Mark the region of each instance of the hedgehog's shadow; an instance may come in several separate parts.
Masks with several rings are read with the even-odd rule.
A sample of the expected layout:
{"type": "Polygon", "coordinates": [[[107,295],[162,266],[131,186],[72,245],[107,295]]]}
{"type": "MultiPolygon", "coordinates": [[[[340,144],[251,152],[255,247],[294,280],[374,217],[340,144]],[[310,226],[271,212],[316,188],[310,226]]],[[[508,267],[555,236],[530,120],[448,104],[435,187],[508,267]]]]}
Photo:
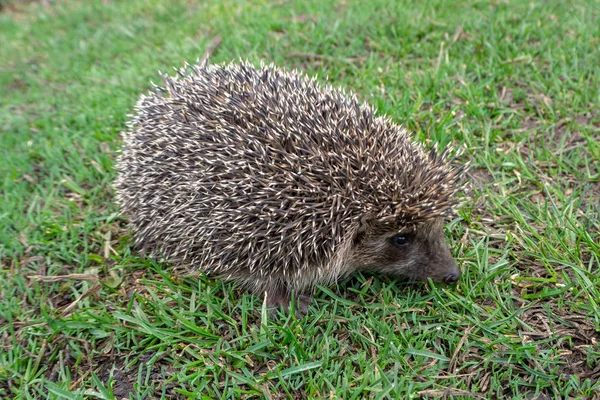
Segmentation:
{"type": "Polygon", "coordinates": [[[360,304],[363,303],[372,303],[379,300],[383,292],[387,291],[387,294],[394,298],[402,298],[415,293],[421,293],[427,290],[428,286],[427,282],[417,281],[412,281],[407,279],[374,273],[364,272],[358,272],[347,277],[334,284],[329,287],[318,286],[315,295],[315,299],[325,299],[333,294],[337,298],[343,299],[360,304]]]}
{"type": "Polygon", "coordinates": [[[409,304],[414,302],[415,298],[422,298],[423,294],[428,291],[429,283],[420,281],[412,281],[392,276],[366,272],[359,272],[328,286],[317,285],[312,296],[292,294],[289,307],[277,307],[269,309],[269,315],[275,319],[289,319],[294,313],[297,320],[316,316],[325,317],[329,314],[340,314],[339,306],[345,309],[341,314],[346,314],[349,308],[354,313],[359,313],[365,310],[383,309],[389,306],[397,307],[404,300],[409,304]]]}
{"type": "MultiPolygon", "coordinates": [[[[428,292],[429,286],[428,282],[413,281],[381,274],[365,272],[358,272],[328,286],[318,285],[311,296],[298,296],[293,292],[289,308],[276,307],[267,309],[271,318],[289,318],[291,309],[295,311],[295,316],[299,319],[321,312],[327,312],[328,306],[336,302],[343,307],[355,307],[357,311],[365,307],[383,307],[404,299],[410,299],[428,292]],[[300,312],[298,303],[292,305],[293,301],[300,299],[310,302],[300,312]]],[[[188,271],[172,268],[171,272],[179,279],[192,285],[198,280],[202,281],[201,286],[210,287],[211,296],[223,299],[223,305],[229,304],[223,311],[235,314],[237,308],[254,309],[256,313],[255,317],[260,317],[264,300],[261,296],[249,293],[244,287],[234,281],[224,281],[216,277],[212,277],[201,270],[188,271]]]]}

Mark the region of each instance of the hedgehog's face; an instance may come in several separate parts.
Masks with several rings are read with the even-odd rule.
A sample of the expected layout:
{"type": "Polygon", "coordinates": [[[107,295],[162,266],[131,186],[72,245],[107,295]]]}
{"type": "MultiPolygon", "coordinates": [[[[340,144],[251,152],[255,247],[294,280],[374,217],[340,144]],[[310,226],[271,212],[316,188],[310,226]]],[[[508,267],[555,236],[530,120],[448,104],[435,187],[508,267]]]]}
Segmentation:
{"type": "Polygon", "coordinates": [[[429,278],[449,284],[453,284],[457,282],[460,276],[460,271],[447,246],[443,230],[443,223],[441,219],[423,223],[409,230],[401,230],[395,229],[386,223],[370,222],[367,227],[362,227],[355,239],[351,258],[351,262],[357,270],[365,270],[397,276],[412,280],[425,280],[429,278]]]}

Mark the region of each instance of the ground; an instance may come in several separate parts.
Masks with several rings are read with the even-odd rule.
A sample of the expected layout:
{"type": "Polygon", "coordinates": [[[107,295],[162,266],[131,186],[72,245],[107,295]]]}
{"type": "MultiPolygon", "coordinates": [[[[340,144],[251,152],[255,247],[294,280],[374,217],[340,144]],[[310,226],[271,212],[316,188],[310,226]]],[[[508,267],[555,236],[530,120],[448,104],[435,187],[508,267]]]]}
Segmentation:
{"type": "Polygon", "coordinates": [[[559,398],[600,398],[600,111],[600,11],[597,1],[458,0],[454,1],[218,1],[0,1],[0,188],[0,397],[20,399],[336,398],[344,399],[425,397],[548,399],[559,398]],[[402,283],[386,277],[360,275],[320,291],[305,318],[264,313],[261,300],[226,283],[203,277],[177,277],[167,267],[133,253],[127,223],[118,215],[111,186],[120,133],[137,98],[164,72],[207,55],[214,63],[241,58],[299,69],[352,91],[409,129],[424,143],[463,149],[457,163],[470,162],[471,194],[447,230],[448,240],[464,274],[457,286],[402,283]]]}

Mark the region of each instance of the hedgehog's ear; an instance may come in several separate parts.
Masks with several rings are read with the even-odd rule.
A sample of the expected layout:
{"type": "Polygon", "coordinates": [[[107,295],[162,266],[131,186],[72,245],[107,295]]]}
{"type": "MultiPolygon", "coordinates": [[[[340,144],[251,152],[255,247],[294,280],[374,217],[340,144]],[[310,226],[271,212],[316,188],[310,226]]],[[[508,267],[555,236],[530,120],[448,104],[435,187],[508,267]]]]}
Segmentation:
{"type": "Polygon", "coordinates": [[[361,243],[364,239],[367,233],[366,234],[366,229],[362,229],[362,226],[359,226],[359,228],[355,233],[353,236],[352,241],[353,245],[355,246],[361,243]]]}
{"type": "Polygon", "coordinates": [[[360,243],[364,238],[372,229],[372,223],[374,218],[367,214],[360,218],[358,227],[354,235],[353,240],[353,244],[356,245],[360,243]]]}

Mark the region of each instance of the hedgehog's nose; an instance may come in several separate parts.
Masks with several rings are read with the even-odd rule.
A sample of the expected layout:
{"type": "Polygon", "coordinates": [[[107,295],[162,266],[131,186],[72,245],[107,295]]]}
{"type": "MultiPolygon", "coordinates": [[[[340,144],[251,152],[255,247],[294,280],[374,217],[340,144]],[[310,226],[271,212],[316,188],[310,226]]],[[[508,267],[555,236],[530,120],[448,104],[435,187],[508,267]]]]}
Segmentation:
{"type": "Polygon", "coordinates": [[[452,285],[459,281],[460,276],[460,272],[458,271],[454,271],[447,275],[443,278],[443,281],[445,284],[452,285]]]}

